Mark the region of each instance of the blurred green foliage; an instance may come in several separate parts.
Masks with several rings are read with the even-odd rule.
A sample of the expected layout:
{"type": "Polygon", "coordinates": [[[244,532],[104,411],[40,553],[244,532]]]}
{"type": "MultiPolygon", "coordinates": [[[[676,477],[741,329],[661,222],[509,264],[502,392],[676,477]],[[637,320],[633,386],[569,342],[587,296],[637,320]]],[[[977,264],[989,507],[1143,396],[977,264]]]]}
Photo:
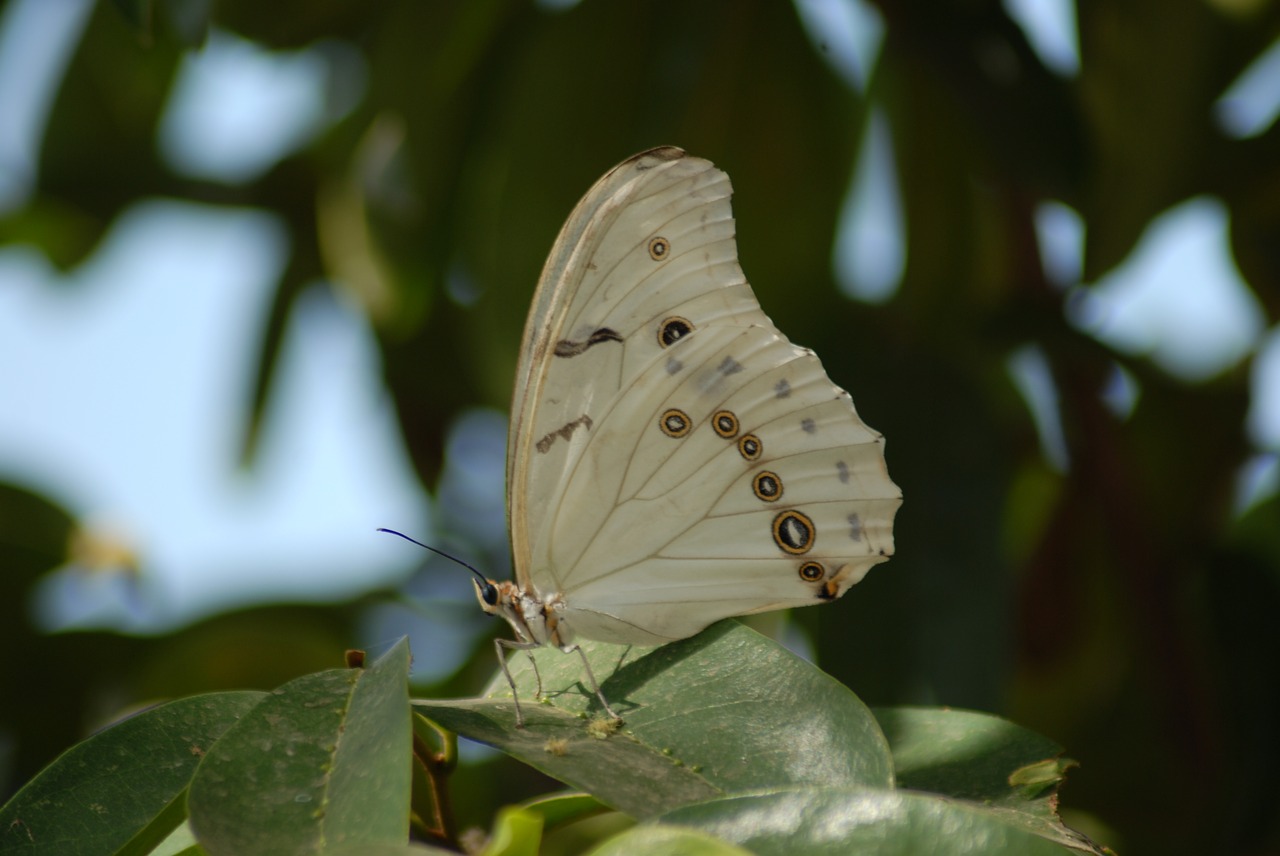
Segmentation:
{"type": "MultiPolygon", "coordinates": [[[[733,177],[741,259],[764,307],[791,339],[818,350],[833,380],[852,391],[861,414],[887,437],[890,473],[904,491],[895,558],[838,605],[795,616],[813,634],[820,664],[871,704],[948,704],[998,712],[1063,744],[1080,763],[1063,790],[1067,815],[1124,853],[1269,853],[1280,850],[1274,769],[1280,762],[1280,503],[1274,497],[1239,518],[1232,507],[1238,470],[1255,451],[1243,430],[1250,394],[1248,363],[1196,384],[1170,377],[1146,360],[1114,352],[1066,322],[1063,293],[1045,277],[1032,223],[1038,203],[1057,199],[1078,211],[1086,229],[1084,277],[1091,282],[1122,261],[1155,215],[1196,194],[1215,194],[1229,210],[1234,259],[1272,325],[1280,308],[1280,125],[1243,141],[1224,136],[1213,121],[1215,99],[1280,33],[1280,5],[1262,0],[1078,0],[1081,71],[1068,80],[1047,72],[998,1],[872,0],[885,21],[884,42],[864,94],[837,77],[786,2],[718,0],[681,4],[589,0],[560,13],[515,0],[296,0],[266,4],[235,0],[123,0],[96,6],[51,112],[34,197],[0,219],[0,243],[33,242],[64,269],[83,261],[119,213],[138,199],[159,196],[257,207],[281,218],[293,245],[262,342],[255,413],[270,399],[285,322],[301,289],[321,276],[342,282],[374,323],[405,438],[426,486],[435,486],[447,427],[462,407],[507,404],[525,310],[544,257],[573,202],[612,164],[648,146],[671,143],[713,161],[733,177]],[[356,47],[367,65],[364,96],[354,111],[255,181],[231,187],[174,174],[156,153],[156,128],[179,63],[213,26],[282,50],[334,39],[356,47]],[[881,307],[852,303],[835,290],[830,265],[836,223],[871,107],[890,121],[909,245],[901,289],[881,307]],[[1042,351],[1056,383],[1070,466],[1062,473],[1045,464],[1031,417],[1005,370],[1010,353],[1029,343],[1042,351]],[[1117,364],[1135,377],[1142,394],[1128,419],[1109,411],[1100,397],[1117,364]],[[465,306],[448,295],[461,271],[479,296],[465,306]]],[[[217,618],[162,639],[38,634],[24,612],[32,581],[62,561],[74,524],[51,497],[0,490],[0,629],[7,645],[0,727],[13,738],[4,793],[120,706],[205,689],[270,686],[335,663],[360,605],[271,609],[217,618]]],[[[546,779],[513,763],[460,769],[455,800],[462,822],[487,826],[496,807],[546,788],[546,779]]],[[[493,666],[484,644],[462,674],[433,694],[473,691],[493,666]]],[[[255,426],[245,426],[246,460],[253,461],[255,426]]]]}

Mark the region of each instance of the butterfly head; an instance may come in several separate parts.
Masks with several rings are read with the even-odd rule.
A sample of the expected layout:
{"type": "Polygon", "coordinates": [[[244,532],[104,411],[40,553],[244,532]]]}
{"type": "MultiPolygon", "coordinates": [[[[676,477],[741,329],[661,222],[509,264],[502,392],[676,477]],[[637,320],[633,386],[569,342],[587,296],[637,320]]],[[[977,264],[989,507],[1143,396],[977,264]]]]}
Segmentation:
{"type": "Polygon", "coordinates": [[[518,629],[523,623],[521,593],[513,582],[498,582],[478,576],[473,580],[479,605],[487,614],[501,616],[518,629]]]}
{"type": "Polygon", "coordinates": [[[514,582],[496,582],[478,577],[473,580],[479,605],[486,613],[504,618],[512,627],[519,641],[526,643],[559,645],[570,640],[566,634],[562,639],[561,624],[554,615],[549,615],[548,605],[531,592],[522,591],[514,582]]]}
{"type": "Polygon", "coordinates": [[[501,597],[498,584],[491,580],[482,577],[478,577],[472,580],[475,586],[477,599],[482,609],[488,614],[502,614],[501,597]]]}

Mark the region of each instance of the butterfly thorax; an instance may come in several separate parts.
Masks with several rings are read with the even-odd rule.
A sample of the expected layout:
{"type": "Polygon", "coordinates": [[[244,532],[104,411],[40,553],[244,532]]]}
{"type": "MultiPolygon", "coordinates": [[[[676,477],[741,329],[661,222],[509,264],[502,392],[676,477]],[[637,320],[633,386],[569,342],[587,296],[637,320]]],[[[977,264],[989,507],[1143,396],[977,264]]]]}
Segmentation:
{"type": "Polygon", "coordinates": [[[559,648],[565,648],[572,643],[572,634],[567,624],[560,620],[559,614],[564,608],[563,599],[558,593],[542,599],[536,592],[522,589],[511,581],[489,584],[496,595],[492,604],[485,595],[485,590],[477,582],[477,595],[482,608],[490,614],[500,615],[511,625],[519,641],[541,645],[553,645],[559,648]]]}

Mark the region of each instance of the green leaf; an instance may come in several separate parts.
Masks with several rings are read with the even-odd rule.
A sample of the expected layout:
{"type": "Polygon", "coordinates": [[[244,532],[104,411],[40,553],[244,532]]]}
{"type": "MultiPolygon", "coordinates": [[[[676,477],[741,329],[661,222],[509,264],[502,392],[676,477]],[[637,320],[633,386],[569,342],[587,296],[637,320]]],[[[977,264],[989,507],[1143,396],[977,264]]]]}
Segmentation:
{"type": "Polygon", "coordinates": [[[659,825],[647,825],[632,829],[610,839],[589,852],[589,856],[627,856],[641,852],[647,856],[751,856],[749,851],[698,831],[659,825]]]}
{"type": "Polygon", "coordinates": [[[556,709],[532,705],[526,714],[526,728],[516,731],[509,704],[488,700],[449,702],[415,702],[419,709],[438,723],[476,741],[492,745],[543,772],[596,796],[603,803],[634,816],[645,817],[684,803],[711,799],[723,794],[691,763],[682,763],[678,755],[664,755],[660,748],[643,743],[628,727],[604,741],[587,734],[588,721],[556,709]]]}
{"type": "Polygon", "coordinates": [[[331,670],[299,678],[276,690],[213,745],[192,782],[189,800],[191,826],[209,854],[329,853],[332,848],[404,843],[408,838],[411,747],[410,711],[407,702],[408,646],[403,640],[368,668],[331,670]]]}
{"type": "Polygon", "coordinates": [[[1047,738],[999,717],[977,712],[935,708],[888,708],[874,710],[892,749],[900,786],[973,801],[1011,811],[1029,831],[1070,844],[1078,843],[1080,836],[1063,826],[1056,812],[1056,790],[1072,761],[1060,758],[1063,748],[1047,738]]]}
{"type": "Polygon", "coordinates": [[[544,825],[548,827],[569,823],[607,811],[608,807],[591,795],[578,792],[562,792],[526,801],[521,808],[537,813],[542,819],[544,825]]]}
{"type": "Polygon", "coordinates": [[[169,835],[155,847],[148,852],[147,856],[202,856],[205,852],[197,843],[188,823],[184,818],[183,822],[173,829],[169,835]]]}
{"type": "Polygon", "coordinates": [[[1095,846],[1078,833],[1064,826],[1057,813],[1057,790],[1073,761],[1061,757],[1062,747],[1050,739],[999,717],[984,713],[938,708],[902,708],[881,708],[874,711],[890,743],[900,786],[970,800],[1005,812],[1006,820],[1045,838],[1095,853],[1095,846]]]}
{"type": "Polygon", "coordinates": [[[20,856],[116,853],[130,841],[136,848],[120,852],[143,852],[158,843],[181,821],[182,813],[171,809],[187,786],[201,758],[218,737],[252,709],[266,694],[255,692],[228,692],[197,696],[171,702],[130,717],[70,748],[20,790],[0,811],[0,852],[20,856]]]}
{"type": "Polygon", "coordinates": [[[1007,811],[940,797],[900,790],[825,788],[732,796],[711,802],[679,808],[660,817],[659,822],[693,827],[744,847],[758,856],[802,853],[811,856],[857,853],[861,856],[915,856],[924,852],[936,856],[1059,856],[1072,851],[1097,853],[1087,842],[1064,843],[1044,838],[1009,820],[1007,811]]]}
{"type": "Polygon", "coordinates": [[[178,847],[174,842],[182,840],[181,831],[186,830],[189,836],[184,790],[174,797],[168,805],[151,819],[149,823],[116,852],[114,856],[148,856],[159,851],[158,856],[162,856],[167,851],[184,852],[182,847],[178,847]]]}
{"type": "Polygon", "coordinates": [[[494,832],[486,847],[481,852],[481,856],[537,856],[542,835],[543,825],[543,817],[536,812],[521,808],[508,807],[500,811],[494,825],[494,832]]]}
{"type": "MultiPolygon", "coordinates": [[[[552,649],[534,651],[545,692],[544,704],[534,702],[535,679],[527,657],[513,657],[511,663],[528,726],[516,730],[512,702],[491,697],[456,701],[416,700],[419,711],[458,734],[496,747],[630,815],[645,817],[688,803],[712,799],[730,793],[790,785],[862,785],[892,787],[893,775],[888,746],[871,712],[849,690],[772,641],[738,623],[727,620],[692,638],[654,648],[582,643],[607,699],[625,719],[625,725],[611,735],[594,696],[585,688],[581,659],[552,649]]],[[[510,697],[501,675],[490,693],[510,697]]]]}

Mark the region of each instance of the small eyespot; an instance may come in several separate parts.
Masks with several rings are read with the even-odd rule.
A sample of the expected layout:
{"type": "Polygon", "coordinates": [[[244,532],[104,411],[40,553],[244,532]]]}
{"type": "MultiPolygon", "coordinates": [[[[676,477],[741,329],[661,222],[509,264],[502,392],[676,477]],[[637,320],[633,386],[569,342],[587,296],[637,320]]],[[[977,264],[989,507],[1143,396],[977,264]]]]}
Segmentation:
{"type": "Polygon", "coordinates": [[[773,535],[776,545],[785,552],[794,555],[801,555],[812,549],[815,539],[815,530],[812,520],[805,515],[795,510],[787,510],[776,516],[773,522],[773,535]]]}
{"type": "Polygon", "coordinates": [[[758,436],[749,433],[742,436],[738,441],[738,448],[741,455],[748,461],[754,461],[759,459],[762,453],[762,442],[758,436]]]}
{"type": "Polygon", "coordinates": [[[820,563],[811,561],[801,565],[799,569],[799,575],[801,579],[807,582],[816,582],[824,578],[825,574],[825,568],[820,563]]]}
{"type": "Polygon", "coordinates": [[[721,437],[727,439],[732,439],[738,434],[739,428],[739,421],[735,414],[727,410],[720,410],[715,413],[712,418],[712,426],[716,433],[721,437]]]}
{"type": "Polygon", "coordinates": [[[762,471],[755,476],[752,482],[753,490],[757,498],[767,502],[773,502],[779,499],[783,493],[783,488],[781,480],[775,473],[768,471],[762,471]]]}
{"type": "Polygon", "coordinates": [[[659,426],[668,437],[681,438],[689,433],[691,426],[691,421],[687,414],[678,409],[673,408],[665,411],[660,417],[659,426]]]}
{"type": "Polygon", "coordinates": [[[660,235],[651,239],[648,244],[648,252],[651,258],[656,261],[663,261],[669,256],[671,248],[668,240],[660,235]]]}
{"type": "Polygon", "coordinates": [[[669,347],[693,332],[694,328],[693,324],[685,318],[677,316],[672,316],[663,320],[658,331],[658,340],[661,347],[665,348],[669,347]]]}

